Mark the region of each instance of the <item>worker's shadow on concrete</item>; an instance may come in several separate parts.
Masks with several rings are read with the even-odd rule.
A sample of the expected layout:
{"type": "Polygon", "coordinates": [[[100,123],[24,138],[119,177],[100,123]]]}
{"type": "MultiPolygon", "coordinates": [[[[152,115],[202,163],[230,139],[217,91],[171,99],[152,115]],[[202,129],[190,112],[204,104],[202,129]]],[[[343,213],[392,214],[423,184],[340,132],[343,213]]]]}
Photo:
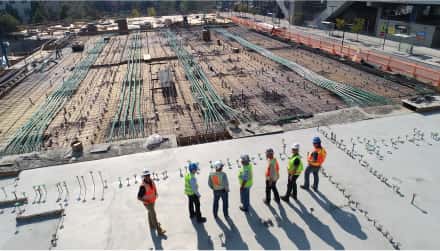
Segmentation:
{"type": "Polygon", "coordinates": [[[335,237],[330,229],[328,225],[323,224],[320,220],[311,213],[309,213],[303,204],[299,201],[295,202],[299,207],[299,209],[291,204],[288,204],[290,208],[291,208],[305,221],[309,228],[314,234],[336,250],[344,249],[343,245],[335,239],[335,237]]]}
{"type": "Polygon", "coordinates": [[[252,207],[249,207],[249,212],[245,213],[248,223],[254,232],[255,234],[255,238],[262,248],[266,250],[280,250],[280,246],[279,242],[275,236],[267,229],[268,227],[263,222],[263,221],[252,207]]]}
{"type": "Polygon", "coordinates": [[[277,225],[283,229],[288,237],[292,242],[293,243],[295,243],[297,249],[302,250],[310,250],[310,244],[306,236],[304,231],[295,224],[291,222],[290,221],[287,216],[284,208],[282,204],[281,205],[280,203],[279,208],[280,213],[279,216],[275,209],[271,206],[269,206],[270,212],[274,215],[277,222],[277,225]]]}
{"type": "Polygon", "coordinates": [[[241,236],[239,231],[233,222],[231,218],[226,219],[226,221],[229,226],[229,229],[228,227],[221,219],[217,218],[215,220],[224,233],[223,235],[224,235],[222,239],[222,246],[229,250],[246,250],[248,249],[248,245],[244,242],[241,236]]]}
{"type": "Polygon", "coordinates": [[[319,191],[315,192],[317,193],[310,192],[312,198],[316,200],[321,207],[327,211],[343,230],[352,235],[353,235],[362,240],[367,240],[367,235],[362,230],[361,225],[356,216],[352,213],[344,210],[338,207],[327,198],[324,194],[319,191]]]}
{"type": "Polygon", "coordinates": [[[211,237],[206,230],[206,229],[203,223],[199,223],[194,219],[191,220],[193,226],[196,230],[197,234],[197,249],[200,250],[210,250],[214,249],[213,241],[212,241],[211,237]]]}
{"type": "Polygon", "coordinates": [[[150,233],[154,246],[155,250],[163,250],[162,241],[162,240],[167,239],[167,236],[161,236],[156,233],[158,232],[153,229],[152,230],[151,228],[150,233]]]}

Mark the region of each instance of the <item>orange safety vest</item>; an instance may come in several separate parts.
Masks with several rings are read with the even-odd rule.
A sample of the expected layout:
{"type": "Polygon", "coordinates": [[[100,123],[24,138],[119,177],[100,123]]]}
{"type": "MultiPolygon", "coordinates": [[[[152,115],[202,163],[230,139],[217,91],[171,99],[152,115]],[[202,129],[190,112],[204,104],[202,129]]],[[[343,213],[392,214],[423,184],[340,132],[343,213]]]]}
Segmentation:
{"type": "Polygon", "coordinates": [[[157,197],[156,194],[157,194],[156,189],[156,187],[154,183],[153,182],[151,187],[149,184],[143,183],[142,185],[144,186],[145,190],[144,197],[143,195],[142,200],[144,204],[145,205],[146,205],[154,203],[157,197]]]}
{"type": "Polygon", "coordinates": [[[308,158],[308,162],[310,166],[315,167],[321,167],[321,166],[325,160],[327,154],[325,149],[321,147],[322,148],[315,148],[315,150],[311,153],[309,154],[308,158]],[[314,161],[313,154],[315,151],[317,154],[317,159],[315,160],[314,161]]]}
{"type": "Polygon", "coordinates": [[[268,177],[272,176],[271,175],[270,171],[271,167],[271,165],[274,165],[275,166],[276,174],[276,179],[278,179],[279,175],[279,166],[278,162],[276,158],[274,158],[270,160],[266,170],[265,176],[268,177]]]}

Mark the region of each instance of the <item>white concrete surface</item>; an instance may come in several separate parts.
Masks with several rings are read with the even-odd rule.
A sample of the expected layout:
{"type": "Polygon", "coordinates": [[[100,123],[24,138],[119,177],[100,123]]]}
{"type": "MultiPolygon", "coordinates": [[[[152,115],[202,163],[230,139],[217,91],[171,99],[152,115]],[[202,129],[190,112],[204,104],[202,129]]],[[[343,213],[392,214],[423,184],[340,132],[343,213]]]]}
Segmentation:
{"type": "MultiPolygon", "coordinates": [[[[270,208],[263,204],[265,161],[259,158],[269,146],[274,148],[282,168],[278,187],[280,194],[284,194],[287,178],[285,157],[279,158],[278,153],[282,152],[282,138],[289,145],[294,142],[300,142],[302,155],[311,150],[311,138],[319,133],[314,128],[273,135],[248,138],[149,152],[107,159],[31,170],[22,172],[16,188],[12,179],[0,182],[10,192],[15,189],[20,193],[25,192],[30,198],[24,214],[28,214],[60,208],[56,183],[67,181],[70,197],[65,205],[66,213],[58,233],[57,249],[265,249],[393,249],[392,245],[359,210],[351,209],[346,198],[328,179],[321,175],[320,186],[321,193],[299,191],[299,203],[293,202],[289,205],[283,202],[279,207],[273,200],[270,208]],[[159,174],[161,180],[157,182],[159,197],[156,206],[159,220],[167,231],[167,238],[161,239],[149,232],[145,208],[136,200],[138,184],[134,184],[133,175],[141,173],[146,167],[159,174]],[[220,221],[216,222],[212,215],[212,193],[207,186],[207,177],[210,171],[209,161],[219,159],[226,162],[228,157],[232,165],[231,169],[225,168],[231,182],[230,205],[231,223],[224,220],[220,209],[220,221]],[[188,219],[187,199],[183,193],[183,179],[179,174],[179,168],[183,171],[188,159],[200,162],[200,174],[198,178],[201,191],[202,214],[209,220],[203,226],[188,219]],[[249,153],[255,160],[255,184],[251,191],[251,202],[254,210],[247,216],[239,210],[239,188],[237,178],[237,161],[241,153],[249,153]],[[45,184],[48,190],[47,203],[34,203],[32,186],[45,184]],[[84,195],[83,190],[80,202],[76,200],[79,194],[79,187],[75,176],[84,176],[87,186],[86,202],[82,202],[84,195]],[[109,188],[104,190],[104,201],[100,200],[103,190],[97,174],[99,170],[108,181],[109,188]],[[93,188],[89,171],[93,171],[96,187],[96,199],[92,200],[93,188]],[[273,221],[273,226],[265,227],[262,221],[273,221]],[[169,177],[163,180],[161,173],[166,169],[169,177]],[[122,177],[123,187],[119,187],[118,177],[122,177]],[[131,177],[128,187],[126,177],[131,177]]],[[[440,179],[436,161],[440,148],[440,143],[429,138],[430,131],[440,132],[440,114],[426,115],[412,113],[404,115],[330,127],[338,136],[348,143],[351,137],[388,138],[406,134],[416,127],[427,135],[425,142],[402,144],[382,160],[375,160],[373,155],[366,157],[372,166],[383,171],[384,176],[398,180],[405,197],[400,197],[328,140],[323,138],[323,145],[327,148],[328,158],[324,166],[326,171],[351,194],[353,199],[368,211],[368,217],[390,233],[396,242],[400,242],[403,249],[439,249],[440,241],[436,237],[440,231],[438,191],[440,179]],[[415,204],[426,211],[426,215],[410,203],[412,192],[418,193],[415,204]]],[[[0,248],[43,249],[39,243],[47,241],[46,249],[51,246],[47,229],[51,229],[53,221],[40,221],[31,236],[27,232],[34,224],[19,226],[17,234],[12,208],[6,208],[0,216],[0,248]],[[14,245],[19,241],[21,245],[14,245]]],[[[302,175],[297,183],[304,182],[302,175]]],[[[62,200],[66,197],[63,191],[62,200]]],[[[358,150],[362,149],[359,143],[358,150]]]]}

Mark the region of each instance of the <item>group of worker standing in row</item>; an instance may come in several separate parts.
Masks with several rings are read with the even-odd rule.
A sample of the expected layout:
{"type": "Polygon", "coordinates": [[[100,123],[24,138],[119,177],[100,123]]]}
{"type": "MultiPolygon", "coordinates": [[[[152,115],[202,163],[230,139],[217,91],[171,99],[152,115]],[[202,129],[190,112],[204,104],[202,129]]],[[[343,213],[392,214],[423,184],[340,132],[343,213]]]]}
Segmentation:
{"type": "MultiPolygon", "coordinates": [[[[279,204],[282,200],[289,203],[290,197],[297,201],[297,186],[296,182],[303,170],[303,162],[299,153],[300,145],[295,142],[291,147],[292,154],[288,161],[288,180],[286,194],[280,198],[276,184],[279,178],[279,165],[278,161],[274,156],[274,152],[271,148],[266,150],[266,156],[268,163],[265,174],[266,180],[265,190],[266,194],[265,198],[263,202],[268,205],[271,200],[271,193],[273,192],[275,201],[279,204]]],[[[215,172],[211,172],[209,176],[208,183],[209,187],[213,190],[214,197],[213,204],[213,213],[215,218],[218,218],[218,214],[219,200],[222,200],[224,218],[229,219],[228,209],[229,205],[228,199],[229,187],[228,177],[223,170],[224,164],[220,161],[214,162],[215,172]]],[[[142,201],[148,212],[149,223],[151,230],[157,230],[158,235],[164,235],[165,231],[157,220],[154,204],[158,196],[157,189],[149,171],[143,172],[143,182],[138,191],[138,200],[142,201]]],[[[184,191],[188,198],[189,215],[191,219],[196,218],[197,222],[203,223],[206,222],[206,218],[202,216],[200,208],[200,199],[201,195],[199,191],[196,176],[198,165],[192,162],[188,166],[189,172],[185,175],[184,182],[184,191]]],[[[326,150],[322,147],[320,137],[314,137],[313,142],[314,150],[306,156],[308,164],[305,173],[304,184],[300,187],[308,191],[310,186],[309,179],[312,173],[314,177],[313,190],[317,191],[319,183],[319,171],[326,157],[326,150]]],[[[238,178],[240,186],[240,198],[241,202],[240,211],[248,212],[250,205],[250,190],[253,184],[253,167],[251,163],[249,155],[244,154],[240,156],[242,166],[240,168],[238,178]]]]}

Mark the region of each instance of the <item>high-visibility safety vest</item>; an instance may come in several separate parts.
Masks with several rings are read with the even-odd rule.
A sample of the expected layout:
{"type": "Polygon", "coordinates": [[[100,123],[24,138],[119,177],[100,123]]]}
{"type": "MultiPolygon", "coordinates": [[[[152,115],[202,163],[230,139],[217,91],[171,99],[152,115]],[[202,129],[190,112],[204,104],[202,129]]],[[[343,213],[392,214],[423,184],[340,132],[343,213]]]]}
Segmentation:
{"type": "Polygon", "coordinates": [[[222,172],[214,172],[212,173],[211,173],[209,178],[210,178],[214,190],[224,190],[225,188],[223,181],[224,177],[225,174],[222,172]]]}
{"type": "Polygon", "coordinates": [[[289,175],[300,175],[303,170],[303,164],[301,158],[301,157],[298,153],[297,155],[293,155],[290,159],[289,157],[288,167],[288,171],[289,175]],[[299,161],[298,167],[297,167],[295,172],[295,168],[294,163],[297,158],[299,161]]]}
{"type": "Polygon", "coordinates": [[[325,149],[321,147],[322,148],[315,148],[315,150],[311,153],[309,154],[308,158],[308,162],[310,166],[315,167],[321,167],[321,166],[325,160],[327,154],[325,149]],[[317,152],[317,157],[315,160],[313,156],[315,152],[316,154],[317,152]]]}
{"type": "Polygon", "coordinates": [[[152,183],[152,185],[145,183],[143,183],[142,186],[144,187],[145,191],[144,195],[142,198],[143,203],[146,205],[154,203],[156,201],[157,197],[156,195],[157,195],[156,187],[154,183],[152,183]]]}
{"type": "Polygon", "coordinates": [[[240,187],[243,182],[243,177],[245,172],[249,173],[248,174],[248,178],[246,182],[244,187],[247,188],[251,187],[253,184],[253,168],[251,164],[247,164],[249,165],[242,166],[240,169],[238,177],[239,179],[240,187]]]}
{"type": "Polygon", "coordinates": [[[266,170],[265,176],[268,177],[275,177],[275,180],[278,180],[279,176],[279,166],[278,162],[276,158],[272,158],[269,162],[268,166],[266,170]]]}
{"type": "Polygon", "coordinates": [[[195,194],[191,186],[190,182],[193,177],[194,179],[194,174],[191,173],[187,173],[185,177],[185,191],[184,189],[185,194],[190,196],[195,194]]]}

